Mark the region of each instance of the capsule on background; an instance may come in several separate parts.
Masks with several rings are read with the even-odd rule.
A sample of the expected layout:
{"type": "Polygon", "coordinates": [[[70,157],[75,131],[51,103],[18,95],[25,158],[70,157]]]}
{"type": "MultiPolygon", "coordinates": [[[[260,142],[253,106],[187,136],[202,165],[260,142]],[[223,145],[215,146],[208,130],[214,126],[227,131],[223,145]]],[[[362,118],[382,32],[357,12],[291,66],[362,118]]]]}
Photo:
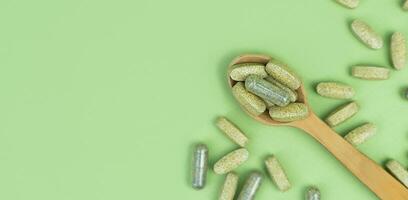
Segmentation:
{"type": "Polygon", "coordinates": [[[295,73],[289,69],[289,67],[285,64],[277,60],[272,60],[267,63],[266,68],[267,73],[273,78],[279,82],[293,90],[297,90],[300,86],[301,85],[301,81],[295,73]]]}
{"type": "Polygon", "coordinates": [[[382,67],[370,66],[353,66],[352,71],[352,76],[356,77],[357,78],[369,80],[385,80],[389,78],[390,70],[386,68],[382,67]]]}
{"type": "Polygon", "coordinates": [[[217,120],[216,124],[219,129],[229,138],[234,142],[240,146],[243,147],[245,147],[248,142],[248,138],[245,135],[236,125],[231,122],[225,117],[219,117],[217,120]]]}
{"type": "Polygon", "coordinates": [[[276,86],[260,77],[255,75],[250,75],[245,81],[245,88],[250,92],[258,96],[266,101],[270,102],[279,106],[285,106],[289,104],[290,102],[289,94],[285,91],[276,86]]]}
{"type": "Polygon", "coordinates": [[[359,0],[336,0],[338,3],[348,8],[353,9],[357,7],[358,7],[359,3],[359,0]]]}
{"type": "Polygon", "coordinates": [[[257,171],[253,171],[246,180],[244,185],[237,199],[238,200],[253,200],[255,197],[256,193],[258,190],[261,184],[262,180],[262,175],[261,173],[257,171]]]}
{"type": "Polygon", "coordinates": [[[249,152],[244,148],[240,148],[231,152],[224,156],[214,164],[214,172],[217,174],[225,174],[232,171],[233,170],[238,167],[242,164],[247,160],[249,156],[249,152]]]}
{"type": "Polygon", "coordinates": [[[208,168],[208,149],[206,145],[204,144],[197,144],[195,147],[193,155],[192,170],[192,187],[196,189],[200,189],[204,188],[206,181],[207,174],[208,168]]]}
{"type": "Polygon", "coordinates": [[[264,101],[259,97],[251,93],[246,90],[243,82],[238,82],[232,87],[232,91],[235,98],[244,109],[251,114],[257,116],[263,113],[266,109],[266,105],[264,101]]]}
{"type": "Polygon", "coordinates": [[[229,172],[226,177],[220,194],[219,199],[220,200],[233,200],[233,199],[235,195],[238,183],[238,179],[239,179],[237,174],[233,172],[229,172]]]}
{"type": "Polygon", "coordinates": [[[298,94],[294,91],[288,87],[282,84],[270,76],[269,76],[264,79],[271,83],[286,91],[289,95],[291,103],[292,102],[296,102],[297,98],[298,98],[298,94]]]}
{"type": "Polygon", "coordinates": [[[379,49],[383,47],[383,42],[384,44],[382,37],[373,30],[368,24],[361,20],[357,19],[352,22],[351,27],[352,31],[354,32],[355,36],[357,36],[360,41],[370,48],[375,49],[379,49]]]}
{"type": "Polygon", "coordinates": [[[393,65],[395,69],[400,70],[404,68],[407,62],[407,51],[406,47],[407,43],[406,39],[403,33],[400,32],[396,32],[392,35],[391,40],[391,58],[393,65]]]}
{"type": "Polygon", "coordinates": [[[347,134],[344,138],[349,142],[354,145],[358,145],[363,143],[371,137],[376,134],[377,129],[375,125],[370,123],[367,123],[354,129],[347,134]]]}
{"type": "Polygon", "coordinates": [[[408,187],[408,172],[405,168],[405,167],[401,165],[398,161],[394,160],[391,160],[386,163],[387,170],[388,169],[391,173],[394,177],[395,177],[402,183],[407,187],[408,187]]]}
{"type": "Polygon", "coordinates": [[[350,86],[342,83],[334,82],[320,82],[316,87],[316,92],[320,95],[324,97],[339,99],[350,99],[354,97],[355,93],[354,89],[350,86]]]}
{"type": "Polygon", "coordinates": [[[355,102],[351,102],[339,107],[328,116],[325,121],[329,126],[333,127],[345,121],[355,115],[358,111],[358,104],[355,102]]]}
{"type": "Polygon", "coordinates": [[[305,199],[308,200],[320,200],[321,196],[319,189],[313,186],[312,186],[308,188],[306,192],[305,199]]]}
{"type": "Polygon", "coordinates": [[[244,81],[249,75],[254,74],[264,78],[268,75],[267,74],[265,70],[265,65],[258,63],[240,63],[242,64],[237,64],[232,66],[229,73],[231,78],[236,81],[244,81]]]}
{"type": "Polygon", "coordinates": [[[266,157],[265,163],[267,170],[271,178],[280,191],[286,191],[290,189],[291,185],[283,168],[277,159],[274,155],[272,155],[267,158],[266,157]]]}
{"type": "Polygon", "coordinates": [[[290,103],[290,104],[284,107],[277,107],[277,106],[269,108],[269,114],[272,119],[276,121],[283,122],[290,122],[304,119],[308,117],[309,115],[309,111],[308,106],[302,103],[290,103]]]}

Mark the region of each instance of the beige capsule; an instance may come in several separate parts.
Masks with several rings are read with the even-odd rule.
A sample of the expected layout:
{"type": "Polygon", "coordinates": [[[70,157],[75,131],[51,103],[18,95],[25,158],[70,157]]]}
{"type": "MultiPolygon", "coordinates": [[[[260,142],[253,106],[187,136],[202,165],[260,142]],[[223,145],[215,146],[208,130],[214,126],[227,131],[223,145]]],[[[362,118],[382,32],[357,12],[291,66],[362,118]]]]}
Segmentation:
{"type": "Polygon", "coordinates": [[[246,161],[249,157],[249,152],[244,148],[240,148],[229,153],[216,162],[214,166],[214,172],[217,174],[225,174],[233,170],[238,167],[246,161]]]}
{"type": "Polygon", "coordinates": [[[345,137],[345,139],[353,145],[358,145],[363,143],[366,141],[376,133],[377,129],[375,125],[371,123],[367,123],[354,129],[348,133],[345,137]]]}
{"type": "Polygon", "coordinates": [[[317,85],[316,90],[319,95],[326,97],[338,99],[350,99],[354,97],[355,93],[354,89],[350,86],[342,83],[334,82],[322,82],[317,85]]]}
{"type": "Polygon", "coordinates": [[[358,7],[359,3],[359,0],[336,0],[338,3],[348,8],[354,9],[354,8],[358,7]]]}
{"type": "Polygon", "coordinates": [[[288,122],[300,120],[304,119],[309,116],[309,111],[308,106],[302,103],[292,103],[287,106],[283,107],[277,107],[279,106],[269,108],[269,114],[272,119],[276,121],[283,122],[288,122]]]}
{"type": "Polygon", "coordinates": [[[263,113],[266,109],[266,105],[264,101],[262,99],[246,90],[243,82],[237,82],[232,88],[233,95],[243,108],[251,114],[257,116],[263,113]]]}
{"type": "Polygon", "coordinates": [[[391,173],[394,177],[395,177],[407,187],[408,187],[408,172],[405,168],[405,167],[401,165],[398,161],[394,160],[391,160],[386,163],[387,170],[388,169],[391,173]]]}
{"type": "Polygon", "coordinates": [[[231,78],[236,81],[244,81],[249,75],[254,74],[264,78],[268,75],[267,74],[265,70],[265,65],[258,63],[240,63],[242,64],[237,64],[232,66],[229,73],[231,78]]]}
{"type": "Polygon", "coordinates": [[[369,80],[385,80],[389,78],[390,74],[390,70],[386,68],[382,67],[370,66],[355,66],[353,67],[352,68],[352,76],[356,77],[357,78],[369,80]]]}
{"type": "Polygon", "coordinates": [[[297,75],[292,71],[291,71],[287,65],[279,61],[273,59],[267,63],[266,68],[267,73],[273,78],[279,82],[293,90],[295,90],[299,88],[301,84],[301,82],[297,75]]]}
{"type": "Polygon", "coordinates": [[[288,87],[287,87],[276,80],[273,77],[269,76],[264,79],[271,83],[286,91],[289,95],[291,103],[292,102],[296,102],[297,98],[298,98],[298,94],[294,91],[288,87]]]}
{"type": "Polygon", "coordinates": [[[345,105],[341,106],[331,113],[326,119],[326,123],[332,127],[336,126],[345,121],[353,116],[357,113],[359,108],[357,103],[355,102],[350,102],[345,105]]]}
{"type": "Polygon", "coordinates": [[[397,32],[393,34],[391,38],[391,58],[393,65],[395,69],[400,70],[404,68],[406,64],[407,60],[406,37],[402,34],[403,33],[397,32]]]}
{"type": "Polygon", "coordinates": [[[369,25],[364,22],[360,20],[357,19],[353,21],[351,25],[351,28],[355,35],[367,46],[373,49],[378,49],[382,48],[383,44],[383,40],[381,36],[376,33],[369,25]]]}
{"type": "Polygon", "coordinates": [[[242,131],[234,124],[226,118],[224,117],[219,117],[216,122],[216,126],[229,138],[234,142],[242,147],[245,147],[248,142],[248,139],[242,131]]]}
{"type": "Polygon", "coordinates": [[[276,185],[280,191],[287,191],[289,188],[290,190],[291,185],[281,165],[277,159],[274,155],[270,155],[265,161],[265,164],[268,172],[271,178],[276,185]]]}
{"type": "Polygon", "coordinates": [[[227,174],[221,191],[220,195],[218,199],[221,200],[233,200],[234,197],[237,189],[238,181],[239,178],[237,174],[233,172],[231,172],[227,174]]]}

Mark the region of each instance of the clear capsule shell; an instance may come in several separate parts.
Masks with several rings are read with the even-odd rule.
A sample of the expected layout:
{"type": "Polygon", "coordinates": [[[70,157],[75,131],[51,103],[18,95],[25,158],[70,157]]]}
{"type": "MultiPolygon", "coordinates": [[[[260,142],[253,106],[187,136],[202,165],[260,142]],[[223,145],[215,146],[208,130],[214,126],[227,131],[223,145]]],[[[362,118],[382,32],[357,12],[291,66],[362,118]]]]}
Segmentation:
{"type": "Polygon", "coordinates": [[[369,80],[385,80],[389,78],[390,70],[386,68],[382,67],[370,66],[354,66],[352,69],[352,76],[356,77],[357,78],[369,80]]]}
{"type": "Polygon", "coordinates": [[[264,78],[268,75],[267,74],[265,70],[265,65],[258,63],[240,63],[242,64],[237,64],[232,66],[229,73],[231,78],[232,79],[236,81],[244,81],[248,76],[252,74],[257,75],[263,78],[264,78]]]}
{"type": "Polygon", "coordinates": [[[289,104],[290,102],[290,98],[288,93],[277,86],[269,82],[258,76],[254,75],[250,75],[245,81],[245,88],[250,92],[260,97],[266,101],[270,102],[279,106],[285,106],[289,104]]]}
{"type": "Polygon", "coordinates": [[[219,117],[217,120],[216,125],[224,134],[234,142],[242,147],[245,147],[248,141],[248,139],[242,131],[234,124],[226,118],[224,117],[219,117]]]}
{"type": "Polygon", "coordinates": [[[353,116],[358,112],[359,108],[357,103],[355,102],[350,102],[345,105],[341,106],[331,113],[325,120],[328,125],[332,127],[336,126],[345,121],[353,116]]]}
{"type": "Polygon", "coordinates": [[[351,28],[354,33],[358,38],[363,43],[370,48],[375,49],[379,49],[383,47],[383,42],[384,44],[382,37],[378,34],[366,23],[361,20],[356,19],[352,22],[351,27],[351,28]]]}
{"type": "Polygon", "coordinates": [[[395,177],[402,183],[407,187],[408,187],[408,172],[405,167],[401,165],[398,161],[394,160],[391,160],[386,163],[386,167],[391,173],[394,177],[395,177]]]}
{"type": "Polygon", "coordinates": [[[403,69],[406,65],[407,61],[407,46],[406,48],[407,42],[405,37],[403,33],[397,32],[393,34],[391,38],[391,58],[393,65],[395,69],[399,70],[403,69]]]}
{"type": "Polygon", "coordinates": [[[194,149],[193,155],[192,168],[192,187],[196,189],[203,189],[206,183],[206,180],[208,168],[208,149],[206,145],[204,144],[197,144],[194,149]]]}
{"type": "Polygon", "coordinates": [[[305,199],[308,200],[320,200],[321,196],[319,189],[313,186],[311,187],[309,187],[306,192],[305,199]]]}
{"type": "Polygon", "coordinates": [[[238,82],[232,87],[232,91],[235,98],[244,109],[251,114],[257,116],[263,113],[266,109],[266,105],[264,101],[259,97],[251,93],[246,90],[243,82],[238,82]]]}
{"type": "Polygon", "coordinates": [[[342,83],[334,82],[321,82],[316,86],[316,90],[318,94],[324,97],[339,99],[350,99],[354,97],[355,93],[354,89],[350,86],[342,83]]]}
{"type": "Polygon", "coordinates": [[[217,174],[225,174],[229,172],[230,172],[244,163],[249,157],[249,152],[244,148],[240,148],[229,153],[216,162],[214,166],[214,172],[217,174]]]}
{"type": "Polygon", "coordinates": [[[258,190],[262,182],[262,175],[261,173],[257,171],[253,171],[246,180],[244,185],[237,199],[238,200],[253,200],[255,197],[256,193],[258,190]]]}

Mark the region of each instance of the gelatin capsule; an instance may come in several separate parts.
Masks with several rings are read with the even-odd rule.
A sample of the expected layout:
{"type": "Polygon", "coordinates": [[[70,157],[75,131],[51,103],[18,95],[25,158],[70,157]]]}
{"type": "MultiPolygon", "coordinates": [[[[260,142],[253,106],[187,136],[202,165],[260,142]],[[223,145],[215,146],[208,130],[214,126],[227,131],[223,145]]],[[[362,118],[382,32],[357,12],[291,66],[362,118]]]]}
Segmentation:
{"type": "Polygon", "coordinates": [[[247,160],[249,156],[249,152],[244,148],[240,148],[229,153],[216,162],[214,166],[214,172],[217,174],[225,174],[233,170],[238,167],[242,164],[247,160]]]}
{"type": "Polygon", "coordinates": [[[317,85],[316,90],[319,95],[326,97],[338,99],[350,99],[354,97],[355,93],[354,89],[351,86],[344,84],[336,82],[322,82],[317,85]]]}
{"type": "Polygon", "coordinates": [[[305,199],[308,200],[320,200],[320,196],[321,197],[319,189],[313,186],[311,187],[310,187],[307,189],[305,199]]]}
{"type": "Polygon", "coordinates": [[[385,80],[389,78],[390,70],[386,68],[381,67],[369,66],[354,66],[352,69],[352,76],[356,77],[357,78],[369,80],[385,80]]]}
{"type": "Polygon", "coordinates": [[[231,122],[226,118],[224,117],[219,117],[217,120],[216,124],[218,128],[234,142],[242,147],[245,147],[248,141],[248,139],[242,131],[238,128],[231,122]]]}
{"type": "Polygon", "coordinates": [[[358,104],[355,102],[350,102],[352,103],[348,103],[345,105],[341,106],[338,108],[327,117],[325,121],[329,126],[333,127],[345,121],[355,115],[358,111],[358,104]]]}
{"type": "Polygon", "coordinates": [[[262,180],[262,175],[261,173],[257,171],[253,171],[246,180],[244,185],[237,199],[238,200],[253,200],[255,197],[256,193],[258,190],[261,184],[262,180]]]}
{"type": "Polygon", "coordinates": [[[393,65],[395,69],[400,70],[404,68],[406,64],[407,60],[406,40],[404,35],[402,33],[398,32],[397,32],[393,34],[391,38],[391,57],[393,65]]]}
{"type": "Polygon", "coordinates": [[[233,199],[235,195],[238,183],[238,179],[239,179],[237,174],[233,172],[229,172],[226,177],[220,194],[219,199],[220,200],[233,200],[233,199]]]}
{"type": "Polygon", "coordinates": [[[267,81],[260,77],[255,75],[250,75],[245,81],[245,88],[250,92],[260,97],[266,101],[270,102],[279,106],[285,106],[289,104],[290,103],[289,94],[285,91],[267,81]]]}
{"type": "Polygon", "coordinates": [[[283,107],[273,107],[269,108],[269,114],[272,119],[276,121],[283,122],[288,122],[300,120],[304,119],[309,116],[309,111],[308,106],[302,103],[291,103],[287,106],[283,107]]]}
{"type": "Polygon", "coordinates": [[[296,101],[298,97],[297,93],[291,89],[280,83],[276,80],[274,79],[270,76],[269,76],[264,79],[271,83],[286,91],[289,95],[290,101],[292,102],[296,102],[296,101]]]}
{"type": "Polygon", "coordinates": [[[288,191],[286,190],[290,189],[291,185],[281,165],[275,156],[271,155],[265,160],[265,164],[268,172],[271,178],[276,185],[280,191],[288,191]]]}
{"type": "Polygon", "coordinates": [[[292,71],[291,71],[287,65],[279,61],[275,60],[272,60],[267,63],[266,68],[267,73],[273,78],[279,82],[293,90],[297,90],[300,86],[301,82],[297,75],[292,71]]]}
{"type": "Polygon", "coordinates": [[[356,128],[348,133],[345,137],[345,139],[353,145],[358,145],[363,143],[371,137],[376,134],[377,129],[375,125],[370,123],[366,123],[366,124],[356,128]]]}
{"type": "Polygon", "coordinates": [[[192,170],[192,187],[196,189],[200,189],[204,188],[206,182],[206,178],[208,169],[208,149],[206,145],[204,144],[197,144],[195,147],[193,155],[192,170]]]}
{"type": "Polygon", "coordinates": [[[387,170],[388,169],[391,173],[394,177],[395,177],[407,187],[408,187],[408,172],[405,168],[405,167],[401,165],[398,161],[394,160],[391,160],[386,163],[387,170]]]}
{"type": "Polygon", "coordinates": [[[244,109],[251,114],[257,116],[263,113],[266,109],[266,105],[264,101],[259,97],[251,93],[246,90],[243,82],[238,82],[232,87],[232,91],[235,98],[244,109]]]}
{"type": "Polygon", "coordinates": [[[354,9],[354,8],[358,7],[359,3],[359,0],[336,0],[338,3],[348,8],[354,9]]]}
{"type": "Polygon", "coordinates": [[[382,48],[383,44],[383,40],[380,35],[377,34],[369,25],[364,22],[360,20],[357,19],[352,22],[351,27],[351,28],[354,33],[359,39],[362,42],[367,46],[373,49],[378,49],[382,48]]]}
{"type": "Polygon", "coordinates": [[[245,81],[245,80],[248,76],[252,74],[257,75],[263,78],[264,78],[268,75],[267,74],[265,70],[265,65],[258,63],[240,63],[242,64],[237,64],[232,66],[229,73],[231,78],[236,81],[245,81]]]}

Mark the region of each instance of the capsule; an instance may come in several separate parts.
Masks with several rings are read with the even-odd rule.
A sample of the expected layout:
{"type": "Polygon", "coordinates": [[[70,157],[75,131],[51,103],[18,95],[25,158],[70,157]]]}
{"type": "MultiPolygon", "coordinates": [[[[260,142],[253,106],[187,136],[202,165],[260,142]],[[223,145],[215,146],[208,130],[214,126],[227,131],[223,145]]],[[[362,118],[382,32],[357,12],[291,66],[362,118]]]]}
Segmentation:
{"type": "Polygon", "coordinates": [[[318,94],[324,97],[326,97],[338,99],[350,99],[354,97],[355,93],[354,89],[351,86],[344,84],[336,82],[322,82],[317,85],[316,90],[318,94]]]}
{"type": "Polygon", "coordinates": [[[381,67],[369,66],[354,66],[352,69],[352,76],[356,77],[357,78],[369,80],[385,80],[389,78],[390,70],[386,68],[381,67]]]}
{"type": "Polygon", "coordinates": [[[302,103],[291,103],[287,106],[283,107],[273,107],[269,108],[269,114],[272,119],[276,121],[283,122],[290,122],[304,119],[308,117],[309,115],[309,111],[308,106],[302,103]]]}
{"type": "Polygon", "coordinates": [[[309,187],[306,192],[305,199],[308,200],[320,200],[320,196],[321,197],[319,189],[313,186],[311,187],[309,187]]]}
{"type": "Polygon", "coordinates": [[[272,60],[267,63],[266,68],[267,73],[273,78],[279,82],[293,90],[297,90],[300,86],[301,82],[297,75],[292,71],[291,71],[287,65],[279,61],[275,60],[272,60]]]}
{"type": "Polygon", "coordinates": [[[271,83],[286,91],[289,95],[291,103],[292,102],[296,102],[296,101],[298,97],[297,93],[291,89],[280,83],[276,80],[274,79],[270,76],[269,76],[264,79],[271,83]]]}
{"type": "Polygon", "coordinates": [[[248,76],[252,74],[257,75],[263,78],[264,78],[268,75],[267,74],[265,70],[265,66],[263,64],[257,63],[240,63],[242,64],[237,64],[232,66],[229,73],[231,78],[236,81],[245,81],[245,80],[248,76]]]}
{"type": "Polygon", "coordinates": [[[359,3],[359,0],[336,0],[338,3],[348,8],[353,9],[357,7],[358,7],[359,3]]]}
{"type": "Polygon", "coordinates": [[[403,9],[408,11],[408,0],[406,0],[403,6],[403,9]]]}
{"type": "Polygon", "coordinates": [[[363,43],[370,48],[374,49],[378,49],[382,48],[383,44],[383,40],[380,35],[377,34],[369,25],[364,22],[360,20],[357,19],[352,22],[351,27],[351,28],[354,33],[358,38],[363,43]]]}
{"type": "Polygon", "coordinates": [[[245,88],[250,92],[260,97],[266,101],[270,102],[279,106],[285,106],[289,104],[290,103],[289,94],[285,91],[256,75],[249,75],[245,82],[245,88]]]}
{"type": "Polygon", "coordinates": [[[238,82],[232,87],[232,91],[234,96],[241,106],[248,112],[253,115],[257,116],[263,113],[266,109],[266,105],[264,101],[259,97],[249,92],[245,89],[244,83],[240,82],[238,82]]]}
{"type": "Polygon", "coordinates": [[[206,182],[206,178],[208,169],[208,149],[206,145],[204,144],[197,144],[195,147],[193,156],[192,169],[192,187],[196,189],[200,189],[204,188],[206,182]]]}
{"type": "Polygon", "coordinates": [[[388,169],[391,173],[394,177],[395,177],[407,187],[408,187],[408,172],[405,168],[405,167],[401,165],[398,161],[394,160],[391,160],[386,163],[387,170],[388,169]]]}
{"type": "Polygon", "coordinates": [[[262,180],[262,175],[261,173],[257,171],[253,171],[249,176],[245,182],[245,183],[237,199],[238,200],[253,200],[255,197],[256,193],[258,190],[261,184],[262,180]]]}
{"type": "Polygon", "coordinates": [[[224,117],[219,117],[217,120],[216,124],[219,129],[228,137],[234,142],[242,147],[245,147],[248,141],[248,139],[242,131],[238,128],[231,122],[226,118],[224,117]]]}
{"type": "Polygon", "coordinates": [[[239,179],[237,174],[233,172],[229,172],[226,177],[220,194],[219,199],[220,200],[233,200],[233,199],[235,195],[238,183],[238,179],[239,179]]]}
{"type": "Polygon", "coordinates": [[[325,120],[328,125],[332,127],[336,126],[350,118],[355,115],[358,111],[358,104],[355,102],[350,102],[345,105],[341,106],[331,113],[325,120]]]}
{"type": "Polygon", "coordinates": [[[271,178],[280,191],[286,191],[290,189],[291,185],[281,165],[275,156],[271,155],[265,160],[265,164],[268,172],[271,178]]]}
{"type": "Polygon", "coordinates": [[[355,146],[363,143],[371,137],[376,134],[377,129],[375,125],[370,123],[366,123],[366,124],[356,128],[348,133],[345,137],[345,139],[353,145],[355,145],[355,146]]]}
{"type": "Polygon", "coordinates": [[[233,170],[238,167],[242,164],[247,160],[249,156],[249,152],[244,148],[240,148],[229,153],[216,162],[214,166],[214,172],[217,174],[225,174],[233,170]]]}
{"type": "Polygon", "coordinates": [[[406,64],[407,60],[406,40],[404,35],[402,33],[398,32],[397,32],[393,34],[391,38],[391,57],[393,65],[395,69],[400,70],[404,68],[406,64]]]}

